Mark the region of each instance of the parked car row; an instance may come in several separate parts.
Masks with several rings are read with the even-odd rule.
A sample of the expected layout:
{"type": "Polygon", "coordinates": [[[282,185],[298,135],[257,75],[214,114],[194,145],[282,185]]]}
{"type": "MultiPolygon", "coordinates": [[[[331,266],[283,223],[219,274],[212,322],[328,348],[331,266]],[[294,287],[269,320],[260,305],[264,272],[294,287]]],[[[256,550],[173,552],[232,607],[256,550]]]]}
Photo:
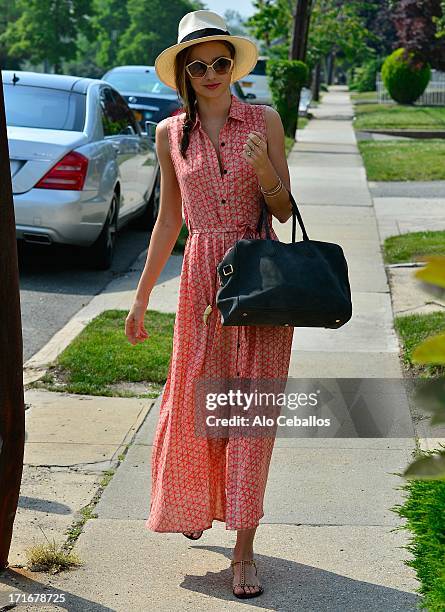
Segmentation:
{"type": "MultiPolygon", "coordinates": [[[[149,231],[153,228],[159,209],[160,172],[155,148],[153,127],[164,118],[182,112],[182,102],[176,91],[164,85],[157,77],[154,66],[118,66],[105,73],[101,79],[8,70],[2,71],[16,224],[17,239],[32,243],[45,244],[60,243],[78,246],[88,251],[88,260],[97,268],[106,269],[111,265],[117,231],[130,221],[135,221],[149,231]]],[[[265,74],[266,58],[261,57],[250,75],[231,85],[232,94],[249,103],[272,104],[265,74]]],[[[300,106],[308,103],[308,98],[303,96],[300,106]]]]}

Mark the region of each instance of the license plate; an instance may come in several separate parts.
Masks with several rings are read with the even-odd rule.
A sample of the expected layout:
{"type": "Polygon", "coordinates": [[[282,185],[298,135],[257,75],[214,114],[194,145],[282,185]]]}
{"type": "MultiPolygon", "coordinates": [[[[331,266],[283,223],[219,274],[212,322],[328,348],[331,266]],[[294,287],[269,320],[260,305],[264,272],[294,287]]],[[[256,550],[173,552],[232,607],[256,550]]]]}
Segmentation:
{"type": "Polygon", "coordinates": [[[245,81],[241,81],[241,85],[244,87],[252,87],[252,82],[245,81]]]}
{"type": "Polygon", "coordinates": [[[141,121],[143,116],[142,117],[142,112],[141,112],[137,110],[133,110],[134,115],[137,121],[141,121]]]}

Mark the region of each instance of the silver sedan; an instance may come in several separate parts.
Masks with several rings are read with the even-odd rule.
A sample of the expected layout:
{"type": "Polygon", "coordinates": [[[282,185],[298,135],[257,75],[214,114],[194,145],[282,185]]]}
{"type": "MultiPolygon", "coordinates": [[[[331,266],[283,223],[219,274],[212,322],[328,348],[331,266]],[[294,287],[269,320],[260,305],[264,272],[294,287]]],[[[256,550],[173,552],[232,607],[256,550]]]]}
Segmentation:
{"type": "Polygon", "coordinates": [[[138,218],[138,223],[149,231],[153,228],[159,206],[159,166],[156,154],[153,135],[142,131],[126,101],[109,83],[98,79],[20,71],[2,70],[13,190],[17,239],[40,244],[62,243],[82,247],[89,251],[89,259],[96,268],[108,269],[112,261],[116,232],[129,221],[138,218]]]}

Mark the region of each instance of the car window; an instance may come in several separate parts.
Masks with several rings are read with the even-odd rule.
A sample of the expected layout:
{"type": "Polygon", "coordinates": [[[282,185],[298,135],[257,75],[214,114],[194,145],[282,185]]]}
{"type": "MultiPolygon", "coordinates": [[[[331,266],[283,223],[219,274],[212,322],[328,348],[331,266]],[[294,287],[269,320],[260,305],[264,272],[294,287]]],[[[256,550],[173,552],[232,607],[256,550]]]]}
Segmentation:
{"type": "Polygon", "coordinates": [[[249,73],[252,74],[264,76],[266,75],[266,60],[262,59],[259,59],[253,70],[249,73]]]}
{"type": "Polygon", "coordinates": [[[125,100],[117,91],[113,90],[112,94],[115,101],[116,107],[118,109],[118,113],[122,114],[122,117],[127,117],[127,123],[132,126],[135,133],[139,134],[141,130],[139,125],[131,108],[130,108],[125,100]]]}
{"type": "Polygon", "coordinates": [[[86,95],[75,92],[35,86],[3,84],[3,90],[4,94],[7,125],[12,126],[73,131],[83,131],[85,121],[86,95]]]}
{"type": "Polygon", "coordinates": [[[132,126],[136,134],[139,133],[137,123],[131,110],[121,96],[110,88],[106,87],[102,87],[100,93],[100,102],[104,135],[107,136],[130,133],[127,127],[132,126]]]}
{"type": "Polygon", "coordinates": [[[171,94],[175,91],[168,87],[161,82],[154,71],[123,71],[116,70],[105,75],[103,79],[112,85],[116,89],[121,92],[164,94],[171,94]]]}

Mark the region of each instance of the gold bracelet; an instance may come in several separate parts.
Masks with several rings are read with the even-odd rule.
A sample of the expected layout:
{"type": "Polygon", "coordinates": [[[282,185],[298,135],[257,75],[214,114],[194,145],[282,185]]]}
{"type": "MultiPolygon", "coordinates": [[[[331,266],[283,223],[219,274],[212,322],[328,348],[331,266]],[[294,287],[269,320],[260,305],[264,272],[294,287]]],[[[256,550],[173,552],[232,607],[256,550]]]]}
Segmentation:
{"type": "Polygon", "coordinates": [[[267,194],[263,194],[267,197],[273,197],[279,194],[284,187],[282,183],[281,184],[279,188],[276,192],[267,194]]]}
{"type": "Polygon", "coordinates": [[[282,183],[280,177],[277,184],[277,185],[272,188],[273,189],[267,190],[263,189],[263,188],[260,184],[260,188],[263,194],[266,195],[271,195],[279,191],[281,187],[282,183]]]}
{"type": "Polygon", "coordinates": [[[281,189],[283,185],[282,184],[281,178],[279,177],[277,185],[273,188],[269,190],[264,190],[262,186],[260,184],[260,188],[263,194],[266,195],[274,195],[274,194],[279,192],[281,189]]]}

